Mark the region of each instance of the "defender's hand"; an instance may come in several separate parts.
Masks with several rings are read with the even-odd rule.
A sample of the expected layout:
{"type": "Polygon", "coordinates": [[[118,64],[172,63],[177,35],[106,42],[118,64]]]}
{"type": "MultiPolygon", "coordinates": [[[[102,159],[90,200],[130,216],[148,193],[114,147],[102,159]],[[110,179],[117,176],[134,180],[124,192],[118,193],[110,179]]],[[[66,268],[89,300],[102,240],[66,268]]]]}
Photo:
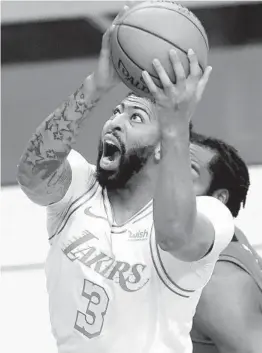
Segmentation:
{"type": "Polygon", "coordinates": [[[176,78],[176,82],[174,85],[171,81],[165,70],[158,59],[153,60],[153,65],[164,89],[157,87],[150,76],[147,71],[143,71],[142,75],[152,96],[160,109],[159,120],[163,127],[175,126],[180,123],[189,123],[197,104],[201,99],[203,93],[207,83],[212,69],[211,67],[207,67],[203,75],[195,53],[191,50],[188,51],[188,57],[190,65],[190,75],[186,78],[184,69],[175,50],[170,50],[170,59],[176,78]]]}

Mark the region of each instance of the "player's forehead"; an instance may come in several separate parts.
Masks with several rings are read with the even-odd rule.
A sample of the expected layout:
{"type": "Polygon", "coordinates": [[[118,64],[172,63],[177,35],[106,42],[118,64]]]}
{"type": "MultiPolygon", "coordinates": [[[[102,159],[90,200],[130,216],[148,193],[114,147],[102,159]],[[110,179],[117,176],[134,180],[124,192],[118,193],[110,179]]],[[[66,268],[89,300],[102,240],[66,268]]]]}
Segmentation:
{"type": "Polygon", "coordinates": [[[150,117],[155,117],[156,115],[156,108],[154,103],[148,99],[146,98],[133,95],[129,95],[121,102],[123,105],[134,109],[142,109],[146,111],[150,117]]]}
{"type": "Polygon", "coordinates": [[[190,146],[190,157],[192,162],[194,163],[194,162],[203,167],[206,167],[215,156],[216,154],[216,152],[212,150],[208,147],[203,145],[200,145],[195,143],[191,143],[190,146]]]}

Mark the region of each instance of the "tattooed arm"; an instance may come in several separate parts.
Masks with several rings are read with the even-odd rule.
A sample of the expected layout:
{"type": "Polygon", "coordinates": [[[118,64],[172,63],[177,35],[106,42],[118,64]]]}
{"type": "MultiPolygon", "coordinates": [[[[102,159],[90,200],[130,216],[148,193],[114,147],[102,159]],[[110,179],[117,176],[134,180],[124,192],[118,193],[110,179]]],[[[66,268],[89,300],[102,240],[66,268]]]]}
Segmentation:
{"type": "Polygon", "coordinates": [[[30,140],[19,162],[17,174],[17,179],[22,189],[32,201],[42,205],[47,205],[57,202],[63,198],[67,191],[70,185],[72,177],[72,172],[67,157],[84,122],[91,114],[92,110],[103,94],[120,82],[111,63],[110,52],[110,35],[114,27],[115,21],[127,11],[129,7],[125,6],[114,21],[112,26],[107,30],[103,37],[101,50],[96,71],[91,75],[87,77],[79,89],[72,95],[57,109],[37,128],[36,132],[30,140]]]}
{"type": "Polygon", "coordinates": [[[82,127],[84,121],[90,114],[95,105],[98,101],[101,93],[97,90],[94,75],[90,75],[84,82],[78,90],[46,119],[42,123],[38,128],[36,132],[30,140],[20,160],[18,167],[17,179],[22,189],[31,200],[41,205],[47,205],[59,201],[65,194],[70,184],[72,175],[71,168],[66,158],[69,153],[77,135],[82,127]]]}

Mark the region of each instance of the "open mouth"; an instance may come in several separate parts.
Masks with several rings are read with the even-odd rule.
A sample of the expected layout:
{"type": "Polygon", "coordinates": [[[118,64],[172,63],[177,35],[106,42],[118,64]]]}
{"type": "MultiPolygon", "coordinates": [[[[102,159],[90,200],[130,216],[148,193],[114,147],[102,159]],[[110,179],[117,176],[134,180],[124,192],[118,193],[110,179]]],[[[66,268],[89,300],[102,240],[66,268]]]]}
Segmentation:
{"type": "Polygon", "coordinates": [[[120,146],[116,145],[114,142],[106,140],[103,145],[103,154],[100,161],[100,166],[104,169],[108,170],[112,170],[116,168],[118,165],[120,160],[121,154],[121,150],[120,146]]]}
{"type": "Polygon", "coordinates": [[[120,155],[121,152],[119,147],[113,143],[109,141],[105,141],[104,146],[103,156],[108,158],[108,159],[112,161],[113,160],[119,155],[120,155]]]}

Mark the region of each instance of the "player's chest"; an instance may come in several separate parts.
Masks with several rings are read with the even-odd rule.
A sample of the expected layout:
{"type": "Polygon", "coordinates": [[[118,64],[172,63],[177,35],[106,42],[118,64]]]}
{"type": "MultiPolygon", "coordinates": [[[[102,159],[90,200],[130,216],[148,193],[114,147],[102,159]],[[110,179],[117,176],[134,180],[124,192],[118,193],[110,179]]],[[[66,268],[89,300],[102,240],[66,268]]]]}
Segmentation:
{"type": "Polygon", "coordinates": [[[139,217],[135,217],[125,224],[121,226],[117,226],[112,223],[110,212],[97,199],[97,202],[87,203],[79,208],[65,230],[64,234],[61,238],[61,244],[62,256],[67,258],[66,262],[71,263],[88,277],[93,273],[102,278],[109,280],[120,285],[123,290],[130,291],[135,290],[148,282],[152,269],[152,262],[150,252],[150,239],[152,235],[152,230],[153,218],[151,212],[144,213],[139,217]]]}
{"type": "Polygon", "coordinates": [[[98,253],[102,253],[119,261],[127,261],[130,263],[142,263],[147,262],[150,255],[150,240],[152,236],[153,216],[151,207],[147,207],[132,218],[122,226],[118,226],[114,224],[111,210],[102,197],[93,198],[92,202],[86,202],[76,209],[70,216],[65,226],[61,235],[61,246],[66,254],[70,252],[73,257],[79,258],[80,254],[86,258],[90,255],[94,256],[98,253]]]}
{"type": "Polygon", "coordinates": [[[123,260],[125,259],[131,262],[139,261],[142,262],[148,262],[148,258],[150,255],[150,240],[152,236],[152,228],[153,222],[152,218],[149,214],[144,221],[139,222],[129,222],[124,226],[120,227],[112,225],[110,232],[110,236],[112,247],[112,251],[114,255],[118,258],[123,260]]]}
{"type": "Polygon", "coordinates": [[[89,233],[91,239],[102,239],[106,234],[110,233],[111,225],[112,221],[110,213],[107,209],[103,201],[103,198],[98,196],[86,201],[82,203],[77,207],[71,210],[66,223],[63,228],[61,236],[63,243],[67,242],[71,242],[82,237],[84,234],[89,233]]]}

